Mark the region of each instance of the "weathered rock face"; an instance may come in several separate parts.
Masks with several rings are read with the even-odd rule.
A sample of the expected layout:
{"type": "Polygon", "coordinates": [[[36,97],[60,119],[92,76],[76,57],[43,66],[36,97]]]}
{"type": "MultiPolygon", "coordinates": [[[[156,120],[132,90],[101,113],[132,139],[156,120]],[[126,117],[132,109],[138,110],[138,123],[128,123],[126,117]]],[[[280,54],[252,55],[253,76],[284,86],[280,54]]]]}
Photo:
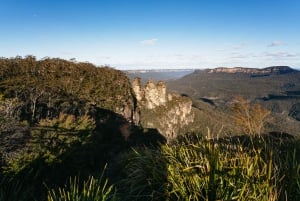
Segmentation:
{"type": "Polygon", "coordinates": [[[147,109],[153,109],[158,106],[163,105],[167,102],[166,87],[165,83],[161,81],[156,84],[153,83],[150,79],[142,90],[140,78],[136,78],[133,82],[133,89],[136,95],[136,97],[137,101],[141,102],[147,109]]]}
{"type": "Polygon", "coordinates": [[[166,87],[165,83],[161,81],[160,80],[157,84],[157,95],[159,106],[160,104],[164,105],[167,101],[167,98],[166,87]]]}
{"type": "Polygon", "coordinates": [[[141,82],[139,78],[136,78],[133,82],[133,89],[135,93],[138,103],[138,105],[141,111],[140,120],[141,125],[146,128],[155,128],[169,140],[175,138],[179,133],[182,128],[186,126],[194,120],[194,116],[192,112],[192,102],[189,98],[181,96],[177,94],[167,94],[166,86],[164,82],[161,81],[156,84],[152,81],[148,81],[144,87],[141,86],[141,82]]]}
{"type": "Polygon", "coordinates": [[[289,112],[289,116],[290,116],[295,119],[295,120],[300,121],[300,103],[297,103],[293,105],[289,112]]]}
{"type": "Polygon", "coordinates": [[[129,122],[135,124],[133,125],[138,125],[140,120],[139,114],[139,110],[134,105],[134,103],[129,103],[131,102],[127,103],[121,107],[116,107],[115,110],[116,113],[121,115],[129,122]]]}
{"type": "Polygon", "coordinates": [[[135,78],[132,84],[132,87],[134,92],[136,96],[137,101],[142,101],[143,96],[144,98],[144,93],[141,86],[141,80],[140,78],[136,78],[136,80],[135,78]]]}
{"type": "Polygon", "coordinates": [[[176,138],[182,128],[190,123],[192,123],[194,119],[194,116],[191,111],[192,107],[192,101],[185,99],[186,100],[181,100],[175,101],[174,105],[170,107],[166,107],[169,109],[165,111],[165,112],[160,121],[159,120],[159,125],[158,130],[164,134],[167,138],[167,139],[171,139],[176,138]]]}

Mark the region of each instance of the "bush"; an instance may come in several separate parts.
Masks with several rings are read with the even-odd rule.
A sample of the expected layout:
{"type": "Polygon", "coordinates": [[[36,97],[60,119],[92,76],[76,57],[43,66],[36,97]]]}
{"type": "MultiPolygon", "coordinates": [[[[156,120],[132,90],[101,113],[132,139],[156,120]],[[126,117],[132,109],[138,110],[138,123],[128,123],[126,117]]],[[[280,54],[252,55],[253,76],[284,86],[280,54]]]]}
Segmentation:
{"type": "Polygon", "coordinates": [[[39,125],[41,126],[52,127],[61,128],[69,130],[78,130],[76,131],[83,130],[93,130],[95,127],[95,122],[92,118],[87,115],[79,116],[80,117],[75,117],[75,115],[60,113],[58,118],[48,119],[42,119],[39,121],[39,125]]]}
{"type": "Polygon", "coordinates": [[[252,105],[243,98],[239,96],[236,98],[232,108],[233,112],[233,120],[238,128],[242,131],[243,134],[254,135],[261,135],[265,126],[265,124],[269,115],[270,115],[270,111],[267,110],[263,108],[258,104],[254,104],[252,105]]]}
{"type": "Polygon", "coordinates": [[[122,172],[126,177],[122,179],[117,183],[118,195],[124,200],[164,200],[166,196],[167,179],[166,164],[167,160],[164,156],[160,154],[160,150],[156,150],[148,148],[145,148],[137,150],[136,149],[131,152],[122,155],[121,158],[120,167],[122,167],[122,172]]]}

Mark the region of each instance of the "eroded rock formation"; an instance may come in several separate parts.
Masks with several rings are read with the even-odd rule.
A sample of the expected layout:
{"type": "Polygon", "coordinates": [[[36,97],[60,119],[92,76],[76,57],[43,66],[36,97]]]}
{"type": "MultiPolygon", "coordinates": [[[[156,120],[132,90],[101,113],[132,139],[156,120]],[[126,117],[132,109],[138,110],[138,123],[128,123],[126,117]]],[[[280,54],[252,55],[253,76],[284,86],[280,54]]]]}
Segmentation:
{"type": "Polygon", "coordinates": [[[133,89],[139,106],[141,110],[141,123],[143,127],[150,128],[155,128],[168,139],[172,139],[176,137],[184,126],[186,126],[194,120],[194,116],[192,112],[192,101],[187,97],[183,97],[177,94],[167,94],[167,91],[165,83],[162,80],[155,84],[152,80],[148,81],[144,87],[141,86],[141,82],[140,78],[136,78],[133,82],[133,89]]]}
{"type": "Polygon", "coordinates": [[[137,101],[139,102],[148,109],[153,109],[158,106],[164,105],[167,101],[166,86],[164,82],[160,81],[156,84],[151,80],[148,81],[146,85],[142,89],[140,77],[133,80],[133,89],[136,96],[137,101]]]}

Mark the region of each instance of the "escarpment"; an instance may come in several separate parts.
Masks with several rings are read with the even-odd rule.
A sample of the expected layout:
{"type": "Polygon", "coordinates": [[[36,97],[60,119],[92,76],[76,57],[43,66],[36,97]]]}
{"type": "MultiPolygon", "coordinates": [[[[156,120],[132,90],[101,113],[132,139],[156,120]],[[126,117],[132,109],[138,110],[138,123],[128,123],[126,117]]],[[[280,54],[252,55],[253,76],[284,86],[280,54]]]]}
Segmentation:
{"type": "Polygon", "coordinates": [[[141,125],[146,128],[155,128],[168,139],[176,138],[182,128],[190,123],[194,121],[194,116],[192,112],[192,101],[188,97],[184,97],[177,94],[168,94],[166,86],[164,82],[160,81],[156,84],[150,80],[147,82],[145,86],[142,86],[140,78],[135,78],[132,84],[133,90],[136,96],[137,102],[139,107],[141,111],[141,125]]]}
{"type": "Polygon", "coordinates": [[[263,69],[253,68],[235,67],[230,68],[224,67],[220,67],[213,69],[208,69],[207,72],[210,73],[236,73],[255,74],[282,74],[295,72],[296,70],[293,69],[288,66],[271,66],[273,67],[261,68],[263,69]]]}

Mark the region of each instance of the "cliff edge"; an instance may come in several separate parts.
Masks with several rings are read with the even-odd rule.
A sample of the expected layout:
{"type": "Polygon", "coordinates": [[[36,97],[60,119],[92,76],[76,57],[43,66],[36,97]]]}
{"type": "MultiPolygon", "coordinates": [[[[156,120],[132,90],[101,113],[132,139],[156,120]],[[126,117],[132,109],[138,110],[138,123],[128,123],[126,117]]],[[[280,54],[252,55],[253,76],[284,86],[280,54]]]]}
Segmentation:
{"type": "Polygon", "coordinates": [[[152,80],[148,81],[145,86],[141,85],[141,78],[135,78],[132,84],[132,87],[136,97],[138,105],[141,111],[140,120],[141,125],[145,128],[155,128],[168,139],[172,139],[177,137],[183,127],[194,121],[194,115],[192,112],[192,101],[188,97],[184,97],[177,94],[168,94],[166,86],[164,82],[160,81],[155,84],[152,80]]]}
{"type": "Polygon", "coordinates": [[[235,67],[230,68],[224,67],[220,67],[213,69],[208,69],[207,72],[210,73],[237,73],[256,74],[282,74],[295,72],[297,71],[288,66],[271,66],[273,67],[261,68],[263,69],[253,68],[235,67]]]}

